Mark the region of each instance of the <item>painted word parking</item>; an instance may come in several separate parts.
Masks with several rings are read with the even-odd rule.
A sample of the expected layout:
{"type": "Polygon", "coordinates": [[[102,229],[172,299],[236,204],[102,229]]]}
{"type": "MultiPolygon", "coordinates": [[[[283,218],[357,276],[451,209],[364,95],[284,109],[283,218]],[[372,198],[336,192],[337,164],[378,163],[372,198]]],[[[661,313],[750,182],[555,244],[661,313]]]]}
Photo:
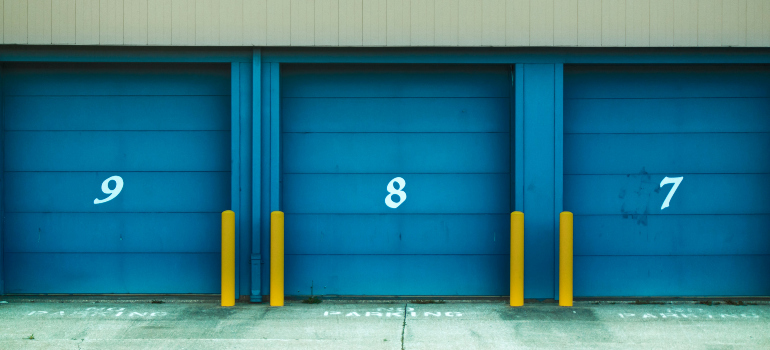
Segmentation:
{"type": "Polygon", "coordinates": [[[412,308],[409,307],[405,308],[377,308],[376,311],[324,311],[324,317],[380,317],[390,317],[403,318],[407,316],[412,317],[461,317],[464,315],[459,312],[419,312],[412,308]]]}
{"type": "Polygon", "coordinates": [[[32,311],[26,314],[26,316],[58,316],[81,317],[127,317],[131,318],[135,317],[146,318],[151,318],[167,316],[168,312],[149,312],[141,310],[128,310],[125,308],[107,308],[103,307],[99,308],[95,307],[89,307],[84,310],[68,311],[32,311]]]}
{"type": "Polygon", "coordinates": [[[619,313],[618,316],[625,319],[678,319],[682,320],[687,319],[759,319],[761,316],[754,313],[713,313],[707,312],[703,309],[699,308],[671,308],[666,310],[666,312],[656,313],[619,313]]]}

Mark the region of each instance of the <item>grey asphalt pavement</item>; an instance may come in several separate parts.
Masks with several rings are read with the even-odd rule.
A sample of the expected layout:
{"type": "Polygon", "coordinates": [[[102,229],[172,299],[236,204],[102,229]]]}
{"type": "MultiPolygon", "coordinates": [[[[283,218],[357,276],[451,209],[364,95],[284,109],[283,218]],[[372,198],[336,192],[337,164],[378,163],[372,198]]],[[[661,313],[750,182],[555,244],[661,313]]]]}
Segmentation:
{"type": "Polygon", "coordinates": [[[643,304],[616,302],[576,302],[574,307],[566,308],[553,303],[530,303],[523,307],[513,308],[502,302],[452,302],[424,304],[405,301],[377,302],[325,301],[319,304],[288,303],[283,307],[271,307],[264,304],[237,303],[235,307],[221,307],[215,302],[190,302],[178,301],[154,303],[149,300],[95,302],[91,301],[61,302],[12,299],[0,305],[0,349],[584,349],[770,349],[770,304],[741,305],[685,303],[643,304]]]}

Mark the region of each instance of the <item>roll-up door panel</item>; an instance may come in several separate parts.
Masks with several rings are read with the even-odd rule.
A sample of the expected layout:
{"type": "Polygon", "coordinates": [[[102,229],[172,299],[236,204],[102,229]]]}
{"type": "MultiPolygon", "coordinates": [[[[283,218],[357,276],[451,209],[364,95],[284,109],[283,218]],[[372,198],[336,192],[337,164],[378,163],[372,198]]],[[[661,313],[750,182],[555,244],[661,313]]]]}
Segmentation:
{"type": "Polygon", "coordinates": [[[7,293],[219,293],[219,213],[230,206],[230,165],[229,70],[227,65],[181,64],[8,64],[3,67],[4,119],[4,251],[5,287],[7,293]],[[117,179],[108,182],[108,192],[119,193],[113,199],[102,203],[110,194],[103,192],[103,182],[115,176],[121,177],[123,187],[117,192],[117,179]]]}
{"type": "Polygon", "coordinates": [[[320,65],[308,64],[306,65],[294,65],[282,75],[281,97],[290,98],[392,98],[427,99],[423,102],[431,103],[432,98],[510,98],[511,75],[506,66],[421,65],[392,65],[386,64],[374,65],[358,64],[320,65]]]}
{"type": "Polygon", "coordinates": [[[5,145],[11,149],[27,148],[24,153],[10,153],[5,158],[5,171],[98,171],[105,168],[120,171],[229,171],[230,160],[220,156],[229,152],[230,131],[89,131],[6,131],[5,145]],[[73,154],[82,155],[76,158],[67,156],[73,154]],[[36,157],[27,157],[33,153],[36,157]]]}
{"type": "Polygon", "coordinates": [[[284,114],[291,115],[296,118],[294,122],[284,126],[284,132],[301,132],[305,131],[324,132],[508,132],[510,120],[496,117],[509,112],[509,98],[421,98],[417,104],[413,98],[389,98],[363,97],[359,98],[293,98],[292,103],[282,106],[284,114]],[[319,111],[333,111],[335,118],[318,118],[315,114],[319,111]],[[413,118],[417,114],[421,118],[413,118]]]}
{"type": "Polygon", "coordinates": [[[140,131],[144,130],[205,131],[227,131],[231,127],[227,118],[213,118],[229,107],[230,99],[229,95],[153,96],[129,95],[131,96],[74,96],[6,96],[4,102],[5,130],[12,131],[37,130],[62,131],[104,130],[140,131]],[[67,118],[61,118],[61,111],[67,111],[67,118]],[[92,117],[97,111],[99,115],[98,120],[92,117]]]}
{"type": "MultiPolygon", "coordinates": [[[[510,193],[509,174],[411,174],[404,189],[410,206],[399,207],[398,213],[410,214],[414,213],[433,214],[488,214],[492,213],[507,214],[510,200],[507,196],[500,196],[501,191],[510,193]]],[[[394,210],[386,205],[384,201],[387,191],[382,195],[383,189],[397,174],[285,174],[284,181],[286,198],[304,197],[303,201],[285,201],[284,208],[287,212],[298,213],[333,213],[341,211],[352,214],[393,214],[394,210]],[[344,184],[342,189],[326,186],[329,184],[344,184]],[[385,183],[375,188],[372,183],[385,183]],[[314,192],[313,196],[306,195],[314,192]]]]}
{"type": "Polygon", "coordinates": [[[285,142],[287,146],[285,152],[295,156],[283,166],[284,171],[291,173],[385,173],[392,169],[392,164],[398,163],[402,170],[413,173],[443,172],[448,173],[508,173],[510,152],[505,152],[511,141],[506,133],[456,133],[314,133],[310,134],[292,133],[286,135],[285,142]],[[330,155],[322,159],[311,156],[316,152],[330,155]],[[488,149],[500,149],[500,152],[490,153],[488,149]],[[366,148],[357,147],[362,144],[369,144],[366,148]]]}
{"type": "Polygon", "coordinates": [[[282,69],[282,208],[286,214],[286,294],[294,295],[316,294],[361,295],[504,295],[508,293],[509,212],[511,208],[510,69],[506,66],[400,65],[284,65],[282,69]],[[386,205],[387,185],[397,177],[404,178],[406,199],[394,209],[386,205]]]}
{"type": "Polygon", "coordinates": [[[4,83],[7,88],[5,96],[105,96],[109,99],[120,96],[228,96],[230,90],[229,75],[225,74],[227,65],[218,64],[184,64],[106,63],[58,63],[54,65],[40,64],[9,64],[3,74],[4,83]]]}
{"type": "Polygon", "coordinates": [[[575,296],[742,296],[770,294],[770,279],[763,269],[770,261],[770,238],[766,229],[770,224],[770,162],[767,155],[770,150],[770,68],[762,65],[703,65],[593,66],[565,67],[564,140],[564,209],[575,212],[575,296]]]}

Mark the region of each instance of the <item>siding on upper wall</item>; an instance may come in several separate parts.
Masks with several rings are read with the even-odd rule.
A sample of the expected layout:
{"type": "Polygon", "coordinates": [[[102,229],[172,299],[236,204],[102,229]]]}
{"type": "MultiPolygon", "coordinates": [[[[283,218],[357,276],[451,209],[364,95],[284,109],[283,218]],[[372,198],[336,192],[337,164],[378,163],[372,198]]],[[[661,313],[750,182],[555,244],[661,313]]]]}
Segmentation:
{"type": "Polygon", "coordinates": [[[117,0],[0,0],[0,43],[28,45],[207,46],[451,46],[480,47],[487,46],[670,47],[770,47],[770,0],[764,0],[117,0]]]}

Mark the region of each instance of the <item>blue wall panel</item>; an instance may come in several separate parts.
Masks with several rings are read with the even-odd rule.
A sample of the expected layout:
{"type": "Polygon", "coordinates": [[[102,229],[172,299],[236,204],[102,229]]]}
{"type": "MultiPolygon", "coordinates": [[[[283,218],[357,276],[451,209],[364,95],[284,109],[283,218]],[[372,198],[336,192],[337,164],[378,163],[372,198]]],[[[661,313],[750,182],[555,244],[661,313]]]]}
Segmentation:
{"type": "Polygon", "coordinates": [[[762,268],[770,258],[770,246],[765,229],[770,223],[770,165],[767,158],[770,147],[770,103],[770,68],[759,65],[733,66],[726,65],[656,66],[569,66],[565,78],[564,206],[575,213],[575,296],[741,296],[770,294],[770,279],[762,268]],[[671,196],[673,184],[660,185],[665,177],[683,177],[681,184],[671,196]],[[663,209],[663,203],[670,194],[669,206],[663,209]]]}
{"type": "Polygon", "coordinates": [[[570,134],[565,137],[564,148],[567,155],[565,166],[570,170],[570,175],[585,174],[622,174],[649,173],[653,174],[688,173],[697,173],[720,174],[770,173],[770,162],[756,162],[756,153],[770,153],[770,133],[723,133],[667,133],[645,134],[570,134]]]}
{"type": "Polygon", "coordinates": [[[131,253],[202,252],[218,253],[220,249],[220,237],[211,233],[221,228],[217,219],[218,213],[60,213],[31,212],[33,213],[7,213],[5,223],[7,231],[15,233],[6,238],[6,251],[19,253],[28,252],[97,253],[102,252],[131,253]],[[78,239],[73,239],[71,232],[78,232],[78,239]],[[180,240],[180,232],[184,237],[180,240]]]}
{"type": "MultiPolygon", "coordinates": [[[[358,51],[270,49],[263,65],[261,50],[216,54],[184,49],[160,52],[105,48],[99,52],[77,50],[2,54],[6,57],[83,61],[227,61],[226,65],[190,64],[114,64],[6,64],[3,68],[5,170],[14,199],[7,195],[4,230],[19,233],[5,236],[5,259],[26,260],[25,254],[48,254],[64,264],[84,264],[79,253],[121,252],[120,265],[145,253],[181,253],[218,254],[218,237],[206,233],[218,229],[218,203],[259,216],[239,215],[239,294],[247,293],[248,279],[261,279],[259,294],[268,291],[268,274],[247,274],[248,253],[254,270],[268,269],[270,199],[275,209],[300,208],[304,213],[287,213],[297,240],[287,242],[287,253],[299,260],[329,254],[372,256],[402,255],[408,258],[430,255],[493,256],[507,252],[507,212],[515,207],[527,212],[527,250],[546,249],[527,255],[527,297],[551,297],[555,293],[553,243],[560,203],[560,65],[553,62],[766,62],[762,52],[707,51],[550,50],[376,49],[358,51]],[[387,167],[398,162],[419,176],[457,174],[481,177],[452,184],[475,184],[454,194],[460,204],[436,206],[447,213],[424,213],[422,208],[437,205],[417,198],[425,196],[407,179],[408,201],[400,209],[417,211],[392,217],[364,204],[345,214],[323,212],[354,208],[343,200],[329,207],[324,200],[280,203],[281,199],[318,192],[317,197],[335,198],[334,185],[352,175],[395,176],[387,167]],[[46,193],[89,199],[106,197],[99,189],[102,180],[117,173],[145,184],[132,188],[158,201],[144,206],[125,191],[111,204],[137,212],[92,211],[75,203],[73,212],[40,212],[72,205],[46,193]],[[517,103],[510,100],[510,76],[499,74],[500,66],[418,65],[364,64],[288,66],[279,85],[278,68],[280,60],[302,62],[506,63],[517,61],[548,63],[517,65],[517,103]],[[508,207],[493,201],[477,215],[455,214],[480,198],[497,198],[488,187],[510,192],[508,207]],[[474,188],[483,176],[507,174],[515,163],[517,174],[474,188]],[[237,199],[200,192],[202,188],[235,193],[237,199]],[[238,61],[236,83],[228,81],[231,60],[238,61]],[[51,187],[52,177],[29,175],[42,171],[69,184],[51,187]],[[75,241],[60,233],[79,230],[85,239],[75,241]],[[517,109],[516,128],[509,119],[497,116],[517,109]],[[289,191],[286,183],[299,180],[305,190],[289,191]],[[230,163],[228,146],[237,148],[234,163],[230,163]],[[238,140],[227,138],[235,124],[238,128],[238,140]],[[162,207],[191,212],[152,212],[162,207]],[[482,151],[506,145],[506,153],[482,151]],[[414,80],[404,87],[404,68],[414,80]],[[188,232],[185,240],[174,239],[174,232],[188,232]],[[230,108],[238,119],[234,125],[226,115],[230,108]],[[87,196],[70,187],[88,186],[87,196]],[[248,226],[255,228],[254,242],[249,241],[248,226]],[[370,235],[355,235],[373,224],[370,235]],[[174,192],[180,188],[196,189],[197,193],[174,192]],[[325,159],[311,156],[313,152],[329,154],[325,159]],[[324,248],[327,238],[340,244],[324,248]],[[258,76],[257,89],[251,90],[253,76],[258,76]],[[196,172],[171,181],[180,172],[196,172]],[[303,181],[317,174],[322,181],[303,181]],[[234,164],[240,173],[228,173],[234,164]],[[249,112],[256,109],[254,125],[249,112]]],[[[567,210],[576,211],[576,264],[602,272],[576,283],[576,294],[589,295],[602,288],[607,295],[639,295],[639,290],[661,296],[672,289],[730,295],[767,290],[766,283],[749,273],[729,274],[763,262],[769,250],[763,230],[770,218],[763,192],[768,163],[757,156],[768,152],[768,70],[763,65],[596,66],[570,66],[565,86],[564,161],[567,210]],[[663,216],[655,213],[670,187],[656,188],[664,175],[686,177],[663,216]],[[690,267],[694,264],[717,264],[713,274],[722,287],[708,287],[707,270],[690,267]],[[637,283],[616,276],[638,273],[649,277],[637,283]]],[[[334,293],[355,292],[356,283],[338,282],[334,293]]],[[[177,290],[172,285],[148,281],[149,289],[177,290]]],[[[124,280],[105,278],[109,285],[135,281],[128,272],[124,280]]],[[[435,294],[430,281],[412,289],[435,294]]],[[[320,276],[297,271],[299,282],[320,276]]],[[[199,281],[191,281],[189,290],[201,290],[199,281]]],[[[430,184],[435,188],[449,187],[444,180],[430,184]]],[[[482,292],[459,288],[459,294],[482,292]]]]}
{"type": "MultiPolygon", "coordinates": [[[[320,48],[286,47],[265,48],[261,54],[266,63],[282,62],[290,63],[368,63],[391,64],[395,63],[454,64],[509,64],[513,62],[543,63],[552,64],[557,63],[582,64],[591,63],[638,64],[642,63],[665,64],[764,63],[770,61],[770,55],[765,48],[744,48],[738,49],[727,47],[634,48],[620,47],[585,48],[569,47],[478,47],[474,48],[462,47],[447,48],[405,47],[352,48],[336,47],[320,48]]],[[[220,47],[215,50],[208,47],[138,47],[102,46],[76,47],[6,45],[0,52],[0,61],[76,62],[250,62],[253,56],[253,49],[249,47],[239,48],[220,47]]]]}
{"type": "Polygon", "coordinates": [[[314,294],[319,295],[331,294],[336,295],[379,295],[396,296],[414,295],[451,296],[474,295],[502,295],[506,293],[509,276],[509,254],[497,255],[489,254],[477,255],[367,255],[348,254],[344,255],[287,255],[285,269],[286,282],[284,291],[288,295],[310,295],[310,286],[314,286],[314,294]]]}
{"type": "Polygon", "coordinates": [[[221,118],[221,111],[229,108],[229,96],[197,96],[6,96],[5,101],[4,117],[6,130],[68,130],[72,131],[95,130],[195,130],[206,131],[217,130],[228,131],[230,127],[229,120],[221,118]],[[62,118],[61,111],[68,111],[67,118],[62,118]]]}
{"type": "Polygon", "coordinates": [[[602,98],[607,99],[630,98],[636,99],[731,98],[763,98],[770,97],[770,87],[767,83],[770,73],[765,65],[636,65],[632,66],[618,65],[569,65],[569,74],[565,76],[564,99],[602,98]]]}
{"type": "Polygon", "coordinates": [[[293,116],[292,122],[285,125],[284,132],[471,132],[508,132],[510,121],[495,117],[509,112],[509,98],[422,98],[417,101],[412,98],[311,98],[299,98],[284,98],[284,114],[293,116]],[[335,118],[323,119],[314,116],[317,111],[335,115],[335,118]],[[421,118],[413,118],[417,114],[421,118]]]}
{"type": "Polygon", "coordinates": [[[285,202],[283,209],[288,213],[376,213],[467,214],[509,213],[510,200],[507,194],[510,190],[509,185],[509,174],[420,174],[395,172],[390,174],[284,174],[283,179],[285,202]],[[385,198],[388,194],[386,188],[391,179],[401,176],[406,182],[404,190],[407,194],[407,200],[395,210],[385,206],[385,198]],[[336,183],[340,186],[328,186],[336,183]]]}
{"type": "Polygon", "coordinates": [[[594,255],[598,256],[615,255],[659,256],[676,255],[757,255],[766,254],[770,241],[766,228],[770,215],[702,215],[694,214],[672,215],[654,215],[635,214],[631,215],[583,215],[574,224],[575,235],[574,248],[575,255],[594,255]],[[697,232],[698,239],[692,239],[693,232],[697,232]]]}
{"type": "Polygon", "coordinates": [[[286,214],[286,221],[291,223],[291,239],[287,239],[285,245],[286,254],[298,255],[303,254],[345,254],[353,251],[359,254],[463,254],[478,255],[490,253],[495,254],[509,254],[510,225],[508,213],[479,215],[433,214],[418,215],[412,214],[286,214]]]}
{"type": "Polygon", "coordinates": [[[770,281],[755,270],[762,269],[770,263],[770,255],[706,255],[622,256],[574,256],[574,295],[579,296],[604,295],[621,296],[766,296],[770,287],[770,281]]]}
{"type": "Polygon", "coordinates": [[[224,131],[76,131],[6,131],[5,146],[12,151],[7,154],[5,167],[6,171],[178,171],[230,171],[230,160],[220,156],[229,152],[230,131],[224,131]]]}
{"type": "Polygon", "coordinates": [[[7,63],[4,72],[4,95],[9,96],[127,96],[135,95],[140,96],[192,96],[196,95],[209,96],[230,96],[229,64],[161,64],[127,63],[118,65],[109,63],[59,63],[54,65],[42,63],[7,63]]]}
{"type": "Polygon", "coordinates": [[[162,293],[187,294],[218,293],[220,289],[220,253],[193,253],[189,252],[160,254],[152,253],[47,253],[6,253],[6,293],[102,293],[106,294],[117,293],[123,294],[128,293],[147,294],[162,293]]]}
{"type": "MultiPolygon", "coordinates": [[[[722,47],[718,48],[696,47],[662,48],[602,47],[588,48],[566,47],[490,47],[420,48],[416,47],[348,48],[337,47],[331,48],[317,48],[285,47],[266,50],[263,57],[266,62],[301,63],[325,63],[412,64],[416,63],[431,64],[507,64],[523,62],[533,64],[668,64],[765,63],[770,62],[770,53],[764,48],[734,48],[722,47]]],[[[39,55],[27,52],[22,53],[12,50],[13,46],[9,46],[4,57],[41,59],[39,55]]],[[[108,57],[99,57],[99,59],[120,59],[127,54],[114,49],[108,57]]],[[[77,50],[71,47],[70,51],[77,50]]]]}
{"type": "Polygon", "coordinates": [[[709,214],[713,215],[736,214],[763,214],[770,213],[770,196],[757,195],[757,191],[762,191],[770,179],[770,174],[693,174],[667,173],[669,177],[684,177],[679,187],[670,200],[668,208],[661,209],[666,197],[672,189],[672,185],[659,186],[665,175],[565,175],[565,185],[570,187],[571,196],[565,199],[565,206],[569,206],[575,214],[586,215],[602,215],[606,214],[625,215],[642,214],[663,215],[686,214],[709,214]]]}
{"type": "Polygon", "coordinates": [[[229,172],[6,172],[6,212],[181,212],[221,212],[221,208],[229,208],[229,172]],[[119,196],[107,203],[95,205],[94,198],[104,199],[108,196],[101,191],[101,185],[104,180],[117,174],[123,178],[124,186],[119,196]],[[225,193],[221,196],[213,196],[212,193],[225,193]]]}
{"type": "Polygon", "coordinates": [[[306,64],[293,66],[290,70],[283,72],[281,78],[281,98],[311,97],[320,98],[337,98],[341,97],[356,98],[368,97],[383,98],[428,98],[435,97],[442,98],[454,97],[509,98],[510,74],[504,73],[506,66],[442,65],[365,65],[357,64],[329,65],[306,64]],[[310,75],[314,79],[307,79],[310,75]]]}
{"type": "MultiPolygon", "coordinates": [[[[217,293],[219,289],[220,212],[231,207],[231,183],[236,185],[235,209],[240,211],[240,203],[250,200],[239,192],[242,174],[231,179],[231,166],[243,163],[241,159],[231,162],[230,154],[240,155],[241,139],[231,137],[231,121],[249,123],[250,115],[230,119],[230,66],[194,64],[16,64],[4,66],[3,95],[9,106],[4,112],[4,224],[4,271],[7,293],[217,293]],[[111,201],[95,205],[94,200],[107,198],[101,184],[112,175],[123,179],[122,191],[111,201]]],[[[249,245],[239,241],[247,253],[240,253],[239,270],[246,263],[249,245]]],[[[241,99],[232,99],[239,102],[232,108],[239,114],[241,99]]],[[[250,150],[250,136],[244,140],[250,150]]],[[[244,223],[250,217],[238,215],[244,223]]]]}
{"type": "Polygon", "coordinates": [[[309,173],[388,173],[393,171],[393,164],[399,164],[399,170],[408,173],[493,173],[508,174],[510,169],[508,148],[510,141],[510,133],[409,133],[284,133],[284,174],[309,173]],[[497,152],[487,152],[491,149],[500,150],[497,152]],[[317,154],[329,155],[320,158],[317,154]],[[368,147],[359,147],[365,143],[368,147]]]}
{"type": "Polygon", "coordinates": [[[525,64],[521,69],[522,80],[520,81],[522,93],[521,107],[517,109],[516,120],[521,119],[522,135],[522,163],[518,171],[523,172],[523,190],[521,196],[525,218],[525,261],[524,272],[525,276],[524,291],[526,298],[553,298],[555,294],[554,276],[556,272],[554,251],[557,228],[556,216],[558,211],[556,206],[557,186],[561,174],[556,172],[558,159],[556,131],[560,122],[558,118],[559,112],[555,102],[557,83],[561,73],[558,65],[546,64],[525,64]]]}
{"type": "Polygon", "coordinates": [[[565,109],[570,110],[570,117],[564,121],[565,132],[578,134],[625,133],[682,133],[705,132],[770,132],[770,120],[764,110],[770,103],[770,98],[664,98],[648,99],[595,97],[597,98],[565,99],[565,109]]]}
{"type": "MultiPolygon", "coordinates": [[[[286,214],[286,294],[308,295],[312,284],[317,294],[368,295],[507,295],[508,287],[509,214],[511,210],[510,68],[505,66],[333,65],[288,65],[281,67],[281,132],[271,134],[273,148],[280,134],[281,160],[271,156],[273,167],[280,166],[280,201],[272,188],[271,198],[286,214]],[[395,209],[386,206],[387,184],[398,176],[405,180],[406,200],[395,209]]],[[[275,116],[277,105],[273,102],[270,115],[275,116]]],[[[270,182],[277,183],[273,172],[270,182]]],[[[271,127],[276,130],[273,117],[271,127]]]]}

